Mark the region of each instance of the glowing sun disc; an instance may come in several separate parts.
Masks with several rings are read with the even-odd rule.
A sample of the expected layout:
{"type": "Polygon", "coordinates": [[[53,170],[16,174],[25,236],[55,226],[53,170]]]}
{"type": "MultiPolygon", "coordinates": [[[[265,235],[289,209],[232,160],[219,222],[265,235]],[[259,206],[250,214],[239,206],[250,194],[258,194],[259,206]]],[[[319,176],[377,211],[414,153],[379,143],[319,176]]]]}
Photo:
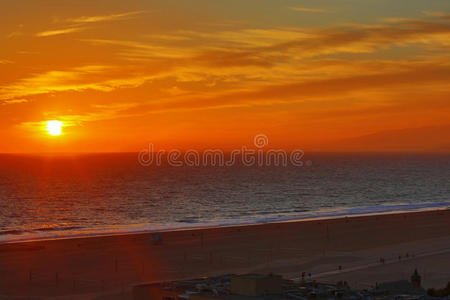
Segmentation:
{"type": "Polygon", "coordinates": [[[61,131],[62,123],[63,122],[54,120],[52,121],[47,121],[47,124],[46,129],[49,135],[56,136],[61,135],[61,131]]]}

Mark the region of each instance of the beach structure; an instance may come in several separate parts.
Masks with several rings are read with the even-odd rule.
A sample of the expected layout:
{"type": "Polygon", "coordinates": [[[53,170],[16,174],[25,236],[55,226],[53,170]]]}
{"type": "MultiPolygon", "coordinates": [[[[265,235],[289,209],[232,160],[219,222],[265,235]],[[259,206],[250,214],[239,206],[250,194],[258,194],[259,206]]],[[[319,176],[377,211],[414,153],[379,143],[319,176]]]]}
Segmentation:
{"type": "Polygon", "coordinates": [[[418,296],[422,296],[426,295],[425,289],[419,286],[413,284],[407,280],[399,280],[397,281],[385,282],[377,285],[375,289],[371,291],[372,294],[378,296],[386,296],[403,295],[418,296]]]}
{"type": "Polygon", "coordinates": [[[138,285],[133,288],[133,299],[138,300],[176,300],[191,299],[193,295],[198,295],[208,290],[212,292],[214,295],[225,294],[229,293],[229,289],[231,282],[232,275],[224,275],[215,277],[202,278],[187,280],[145,284],[138,285]]]}
{"type": "Polygon", "coordinates": [[[324,284],[313,281],[303,282],[295,282],[291,280],[283,279],[281,276],[272,274],[246,274],[242,275],[225,275],[216,277],[161,283],[146,284],[135,286],[133,290],[133,299],[136,300],[243,300],[294,300],[317,299],[329,299],[334,298],[355,300],[364,298],[359,292],[350,290],[347,285],[340,284],[336,285],[332,284],[324,284]]]}
{"type": "Polygon", "coordinates": [[[231,293],[239,295],[252,296],[261,296],[267,293],[273,294],[282,292],[282,283],[283,281],[282,276],[271,274],[267,275],[257,274],[244,274],[246,275],[233,276],[231,279],[231,293]]]}
{"type": "Polygon", "coordinates": [[[411,277],[411,281],[412,285],[419,287],[421,286],[421,277],[418,273],[417,269],[416,268],[412,276],[411,277]]]}
{"type": "Polygon", "coordinates": [[[378,296],[384,295],[386,297],[395,295],[400,296],[400,294],[403,298],[399,297],[402,299],[406,297],[408,299],[413,299],[416,297],[425,297],[426,293],[425,289],[421,285],[421,277],[416,268],[411,276],[410,283],[406,280],[401,280],[381,283],[376,285],[378,286],[373,290],[372,289],[372,294],[378,296]]]}
{"type": "Polygon", "coordinates": [[[296,281],[285,279],[278,275],[272,274],[259,274],[225,275],[220,276],[168,282],[145,284],[135,286],[133,290],[133,300],[140,300],[335,300],[339,299],[346,300],[356,300],[360,299],[375,300],[418,300],[437,299],[427,295],[425,290],[420,285],[420,275],[416,269],[411,278],[411,282],[404,280],[380,283],[372,290],[352,290],[346,281],[340,281],[335,284],[317,282],[313,280],[296,281]]]}

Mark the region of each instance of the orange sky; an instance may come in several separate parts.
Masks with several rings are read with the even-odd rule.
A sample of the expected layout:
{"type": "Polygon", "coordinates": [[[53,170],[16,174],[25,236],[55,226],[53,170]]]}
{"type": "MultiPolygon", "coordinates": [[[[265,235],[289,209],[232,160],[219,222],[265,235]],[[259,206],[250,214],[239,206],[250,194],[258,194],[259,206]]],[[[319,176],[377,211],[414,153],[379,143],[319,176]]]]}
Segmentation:
{"type": "Polygon", "coordinates": [[[260,0],[126,1],[88,1],[20,0],[0,2],[0,152],[81,152],[140,151],[151,141],[157,148],[202,149],[209,147],[230,149],[251,143],[253,135],[263,133],[269,136],[271,147],[296,148],[315,151],[352,150],[385,151],[450,151],[449,127],[450,123],[450,4],[449,0],[343,1],[260,0]],[[64,121],[63,136],[49,136],[44,130],[47,119],[64,121]]]}

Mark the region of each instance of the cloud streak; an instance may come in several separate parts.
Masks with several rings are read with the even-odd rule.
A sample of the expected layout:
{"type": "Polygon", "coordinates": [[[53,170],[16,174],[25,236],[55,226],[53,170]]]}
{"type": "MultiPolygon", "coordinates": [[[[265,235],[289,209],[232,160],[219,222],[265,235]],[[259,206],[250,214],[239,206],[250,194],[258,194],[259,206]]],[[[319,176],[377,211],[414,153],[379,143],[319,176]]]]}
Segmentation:
{"type": "Polygon", "coordinates": [[[68,91],[81,91],[89,89],[108,92],[120,86],[132,86],[140,84],[148,78],[142,78],[135,81],[131,78],[120,78],[108,79],[109,67],[101,66],[83,66],[62,71],[58,70],[54,70],[41,73],[35,75],[21,80],[13,84],[9,85],[0,86],[0,98],[5,99],[4,101],[10,101],[16,98],[26,96],[68,91]]]}
{"type": "Polygon", "coordinates": [[[289,7],[289,9],[295,11],[299,12],[316,13],[325,13],[329,12],[328,10],[315,8],[296,7],[289,7]]]}
{"type": "Polygon", "coordinates": [[[92,43],[119,46],[129,49],[119,52],[123,57],[130,60],[139,60],[154,59],[159,57],[172,58],[190,58],[194,61],[203,61],[212,66],[227,66],[234,67],[240,64],[245,65],[273,66],[282,61],[301,59],[323,55],[334,55],[344,53],[370,53],[396,46],[404,47],[415,44],[424,46],[431,45],[439,45],[448,46],[450,38],[450,23],[428,21],[417,19],[401,19],[394,22],[390,21],[384,24],[368,25],[355,24],[319,29],[293,28],[259,29],[246,29],[234,31],[202,32],[184,31],[176,32],[162,39],[160,35],[158,40],[144,41],[135,42],[131,41],[107,40],[86,40],[92,43]]]}
{"type": "MultiPolygon", "coordinates": [[[[332,27],[324,29],[285,28],[263,29],[247,29],[232,31],[204,32],[186,31],[175,32],[169,40],[165,38],[154,41],[151,36],[143,37],[139,41],[127,40],[87,39],[81,40],[96,46],[101,46],[109,52],[115,51],[119,57],[131,61],[139,61],[140,65],[127,70],[126,66],[119,67],[122,71],[103,70],[97,66],[88,66],[62,71],[48,71],[0,88],[0,96],[10,99],[42,94],[72,90],[85,90],[89,89],[108,92],[123,87],[137,87],[151,80],[166,77],[179,82],[201,82],[214,87],[220,81],[224,87],[229,82],[233,82],[236,89],[244,88],[253,89],[267,81],[274,83],[293,82],[309,78],[334,76],[354,72],[377,73],[377,69],[372,69],[352,63],[327,60],[323,57],[314,62],[312,58],[323,55],[334,55],[342,53],[370,53],[393,46],[404,46],[411,44],[433,45],[448,43],[450,35],[450,24],[419,20],[403,20],[393,23],[368,25],[332,27]]],[[[397,68],[402,66],[401,62],[391,65],[397,68]]]]}
{"type": "MultiPolygon", "coordinates": [[[[45,69],[9,84],[0,86],[0,98],[13,104],[15,99],[32,97],[30,103],[23,106],[34,105],[36,99],[48,99],[54,94],[71,95],[78,101],[79,97],[72,94],[83,93],[94,102],[103,97],[119,102],[125,97],[134,105],[109,107],[110,114],[98,111],[106,108],[105,104],[97,104],[83,107],[84,111],[66,115],[86,121],[103,120],[103,115],[112,118],[170,112],[263,107],[281,107],[306,108],[311,114],[315,110],[317,119],[321,118],[320,114],[321,106],[327,103],[330,111],[337,108],[344,99],[350,99],[358,107],[353,111],[364,112],[356,99],[368,101],[366,109],[372,113],[391,97],[404,95],[407,86],[413,86],[421,92],[429,90],[431,100],[449,79],[450,69],[443,51],[439,51],[438,45],[443,47],[449,44],[450,25],[438,15],[439,21],[428,18],[384,20],[376,24],[357,24],[312,28],[291,27],[218,29],[208,28],[203,31],[187,30],[128,36],[106,36],[102,38],[79,39],[80,44],[96,54],[103,53],[114,62],[114,66],[103,66],[83,65],[76,67],[45,69]],[[377,52],[395,47],[410,47],[419,49],[420,56],[407,52],[401,59],[379,58],[377,52]],[[367,56],[347,55],[346,54],[371,54],[367,56]],[[434,51],[427,54],[428,47],[432,47],[434,51]]],[[[132,17],[142,12],[84,17],[70,21],[86,24],[132,17]]],[[[45,36],[60,34],[49,31],[45,36]]]]}
{"type": "Polygon", "coordinates": [[[0,101],[0,105],[8,105],[15,104],[26,103],[29,101],[26,99],[7,99],[9,100],[4,100],[0,101]]]}
{"type": "Polygon", "coordinates": [[[52,30],[48,30],[40,32],[36,34],[36,37],[47,37],[61,35],[77,32],[79,32],[87,28],[83,27],[72,27],[70,28],[58,29],[52,30]]]}
{"type": "Polygon", "coordinates": [[[134,11],[130,12],[122,13],[106,15],[90,16],[84,16],[76,18],[71,18],[66,21],[73,24],[73,26],[68,28],[50,30],[46,30],[38,33],[34,36],[41,37],[45,37],[61,35],[66,34],[83,31],[88,28],[82,24],[88,24],[102,22],[113,21],[126,20],[131,19],[136,16],[142,14],[147,13],[147,11],[134,11]]]}
{"type": "Polygon", "coordinates": [[[124,20],[131,19],[131,18],[141,14],[147,13],[149,11],[134,11],[130,12],[122,13],[106,15],[90,16],[83,16],[81,17],[68,19],[69,22],[76,23],[92,23],[109,21],[124,20]]]}

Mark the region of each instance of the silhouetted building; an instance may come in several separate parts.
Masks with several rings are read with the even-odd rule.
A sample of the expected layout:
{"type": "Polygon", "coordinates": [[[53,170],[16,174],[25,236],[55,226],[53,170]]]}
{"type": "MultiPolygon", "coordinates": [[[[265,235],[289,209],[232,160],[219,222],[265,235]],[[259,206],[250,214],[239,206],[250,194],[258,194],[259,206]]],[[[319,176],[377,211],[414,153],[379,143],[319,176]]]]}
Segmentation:
{"type": "Polygon", "coordinates": [[[412,276],[411,277],[411,281],[412,285],[419,287],[421,286],[421,277],[418,273],[417,269],[416,268],[412,276]]]}

